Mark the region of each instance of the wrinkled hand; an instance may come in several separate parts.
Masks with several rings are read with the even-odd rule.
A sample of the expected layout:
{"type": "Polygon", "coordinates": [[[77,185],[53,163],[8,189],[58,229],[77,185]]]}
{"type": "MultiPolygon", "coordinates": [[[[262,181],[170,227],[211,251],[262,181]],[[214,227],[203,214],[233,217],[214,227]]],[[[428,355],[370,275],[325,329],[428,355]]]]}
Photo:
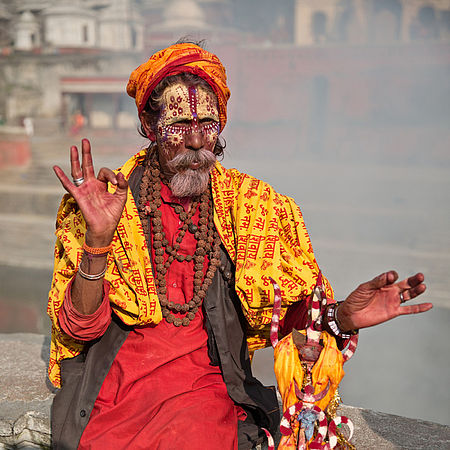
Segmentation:
{"type": "Polygon", "coordinates": [[[84,178],[84,182],[78,187],[70,180],[59,166],[53,166],[56,175],[65,189],[71,194],[79,206],[87,225],[86,244],[95,247],[101,247],[109,245],[112,239],[123,210],[127,196],[128,183],[120,172],[116,177],[113,171],[107,168],[101,168],[96,178],[92,160],[90,141],[86,139],[82,139],[82,162],[80,167],[79,153],[76,146],[72,146],[70,150],[71,173],[72,179],[84,178]],[[113,194],[108,192],[107,187],[108,182],[116,186],[116,190],[113,194]]]}
{"type": "Polygon", "coordinates": [[[394,271],[390,271],[380,275],[372,280],[362,284],[348,296],[344,303],[338,309],[338,318],[344,331],[364,328],[376,325],[385,322],[401,315],[414,314],[424,312],[432,308],[432,303],[424,303],[413,305],[401,304],[401,299],[400,294],[402,294],[404,303],[420,295],[425,292],[426,288],[423,274],[419,273],[415,275],[396,283],[399,275],[394,271]]]}

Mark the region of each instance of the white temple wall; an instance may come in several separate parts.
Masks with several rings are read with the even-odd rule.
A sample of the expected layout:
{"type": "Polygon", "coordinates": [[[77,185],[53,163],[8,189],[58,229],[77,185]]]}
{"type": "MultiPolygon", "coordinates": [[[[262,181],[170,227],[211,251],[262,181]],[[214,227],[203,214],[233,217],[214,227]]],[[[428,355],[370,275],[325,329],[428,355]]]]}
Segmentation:
{"type": "Polygon", "coordinates": [[[315,13],[323,13],[326,15],[327,25],[327,29],[330,30],[331,26],[334,22],[336,14],[337,4],[337,0],[296,0],[295,17],[295,45],[311,45],[315,43],[313,32],[313,18],[315,13]]]}
{"type": "Polygon", "coordinates": [[[411,27],[417,22],[419,13],[422,8],[430,7],[435,10],[437,25],[440,29],[441,37],[448,36],[447,28],[442,24],[442,14],[450,9],[450,0],[397,0],[399,18],[395,12],[395,2],[392,2],[392,9],[387,6],[377,10],[377,0],[350,0],[346,3],[336,0],[295,0],[295,21],[294,44],[302,46],[320,44],[328,40],[332,42],[336,41],[336,19],[339,18],[339,13],[346,7],[352,8],[353,16],[347,42],[354,44],[364,44],[371,40],[378,43],[389,43],[394,41],[411,42],[411,27]],[[322,14],[322,25],[325,30],[321,37],[314,34],[314,22],[316,14],[322,14]],[[366,34],[370,28],[373,35],[366,34]]]}
{"type": "Polygon", "coordinates": [[[48,43],[56,47],[92,47],[96,45],[96,28],[95,19],[90,17],[49,16],[45,18],[45,38],[48,43]]]}
{"type": "Polygon", "coordinates": [[[39,83],[41,87],[41,99],[39,116],[48,117],[54,117],[60,113],[61,107],[61,91],[59,79],[59,68],[54,66],[46,66],[41,69],[39,73],[39,83]]]}
{"type": "Polygon", "coordinates": [[[120,50],[124,50],[132,48],[131,35],[130,28],[129,24],[125,22],[115,21],[110,21],[106,22],[100,22],[99,27],[99,33],[100,47],[105,49],[120,50]]]}
{"type": "Polygon", "coordinates": [[[16,25],[14,35],[14,46],[17,50],[26,51],[30,51],[39,46],[40,44],[40,33],[39,26],[34,16],[30,11],[25,11],[20,17],[16,25]]]}

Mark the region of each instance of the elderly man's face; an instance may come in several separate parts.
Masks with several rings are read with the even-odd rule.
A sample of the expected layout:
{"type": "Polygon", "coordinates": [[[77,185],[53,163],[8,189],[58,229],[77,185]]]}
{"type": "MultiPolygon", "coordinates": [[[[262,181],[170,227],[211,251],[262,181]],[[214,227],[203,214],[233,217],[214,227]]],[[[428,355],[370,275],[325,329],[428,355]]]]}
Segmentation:
{"type": "Polygon", "coordinates": [[[163,93],[161,101],[161,111],[155,132],[158,145],[160,162],[163,172],[172,178],[171,187],[174,194],[181,197],[197,195],[204,191],[207,187],[210,171],[215,162],[213,151],[219,135],[219,119],[217,103],[217,98],[200,86],[188,86],[183,83],[178,83],[167,88],[163,93]]]}
{"type": "Polygon", "coordinates": [[[167,153],[169,160],[186,149],[198,150],[203,149],[213,151],[219,132],[219,118],[216,97],[201,87],[189,87],[182,83],[178,83],[169,87],[163,92],[160,117],[157,124],[157,135],[158,143],[163,151],[167,153]]]}

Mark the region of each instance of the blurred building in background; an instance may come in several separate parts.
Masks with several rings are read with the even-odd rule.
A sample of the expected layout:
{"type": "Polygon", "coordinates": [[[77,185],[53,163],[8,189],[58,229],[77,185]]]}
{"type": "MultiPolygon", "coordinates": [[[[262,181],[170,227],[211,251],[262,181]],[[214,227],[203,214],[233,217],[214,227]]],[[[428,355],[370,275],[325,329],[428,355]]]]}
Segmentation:
{"type": "Polygon", "coordinates": [[[3,2],[0,10],[3,14],[5,25],[1,43],[2,47],[0,83],[7,95],[1,97],[0,113],[8,123],[14,124],[29,116],[35,117],[58,118],[62,127],[68,126],[70,117],[78,111],[85,115],[91,127],[126,127],[134,124],[134,119],[123,105],[122,99],[125,95],[122,82],[117,83],[117,76],[121,80],[127,74],[129,65],[136,65],[143,47],[143,32],[144,24],[134,0],[64,1],[28,1],[3,2]]]}
{"type": "Polygon", "coordinates": [[[419,156],[420,145],[431,141],[438,158],[443,152],[443,129],[450,118],[448,75],[450,59],[450,0],[287,0],[276,2],[261,0],[9,0],[0,3],[0,90],[5,93],[0,99],[0,117],[9,124],[22,124],[25,117],[53,119],[61,129],[70,129],[77,114],[83,114],[86,126],[92,129],[136,130],[137,119],[133,103],[126,95],[125,88],[129,73],[152,53],[185,35],[206,40],[209,47],[223,59],[228,69],[232,93],[229,140],[238,142],[246,135],[248,152],[271,153],[271,145],[261,146],[261,141],[270,142],[274,134],[285,136],[287,144],[283,147],[287,157],[302,151],[319,154],[325,150],[338,158],[350,148],[365,148],[365,153],[378,152],[381,147],[402,157],[402,148],[408,148],[409,157],[419,156]],[[250,140],[248,131],[257,128],[258,132],[250,140]],[[402,102],[392,102],[393,94],[402,102]]]}

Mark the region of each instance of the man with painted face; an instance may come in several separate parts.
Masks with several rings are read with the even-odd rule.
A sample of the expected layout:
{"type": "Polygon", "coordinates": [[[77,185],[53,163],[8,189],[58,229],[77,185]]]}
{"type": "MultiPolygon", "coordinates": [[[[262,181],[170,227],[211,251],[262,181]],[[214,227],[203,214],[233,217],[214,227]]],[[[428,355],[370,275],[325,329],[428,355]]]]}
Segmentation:
{"type": "Polygon", "coordinates": [[[400,305],[426,291],[422,273],[396,283],[398,275],[392,270],[362,284],[336,307],[331,287],[320,273],[299,209],[291,199],[277,193],[267,184],[235,170],[226,170],[216,159],[224,150],[218,138],[226,123],[226,104],[230,94],[226,84],[225,70],[218,58],[195,44],[180,43],[158,52],[132,73],[126,90],[136,101],[143,131],[152,143],[115,171],[103,167],[95,176],[89,140],[82,140],[81,165],[77,147],[70,148],[72,182],[57,165],[53,169],[68,193],[64,197],[57,216],[55,267],[48,309],[52,322],[52,342],[48,376],[60,390],[56,396],[52,411],[53,448],[78,448],[241,449],[251,448],[264,439],[263,427],[275,433],[280,416],[274,391],[263,386],[252,376],[248,354],[267,345],[273,306],[272,278],[281,286],[283,298],[281,334],[306,327],[308,320],[308,300],[319,279],[333,313],[323,317],[324,328],[342,345],[346,333],[381,323],[403,314],[419,313],[430,309],[432,304],[400,305]]]}

